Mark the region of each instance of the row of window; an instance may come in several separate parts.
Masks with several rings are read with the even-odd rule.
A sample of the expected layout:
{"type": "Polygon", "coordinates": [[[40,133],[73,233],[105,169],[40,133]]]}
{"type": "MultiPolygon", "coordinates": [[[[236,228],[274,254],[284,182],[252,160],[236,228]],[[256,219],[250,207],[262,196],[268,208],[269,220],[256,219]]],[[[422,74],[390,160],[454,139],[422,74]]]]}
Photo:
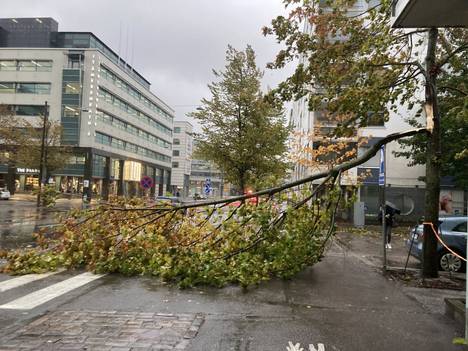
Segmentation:
{"type": "Polygon", "coordinates": [[[51,83],[30,83],[8,82],[0,82],[0,93],[14,93],[37,94],[50,94],[51,90],[51,83]]]}
{"type": "Polygon", "coordinates": [[[101,133],[97,132],[96,134],[95,141],[98,143],[137,154],[150,158],[164,162],[168,163],[171,162],[171,157],[164,155],[154,151],[114,137],[101,133]]]}
{"type": "Polygon", "coordinates": [[[132,125],[122,120],[103,111],[98,110],[96,114],[98,120],[129,133],[153,143],[167,149],[171,149],[171,143],[168,142],[162,139],[144,131],[143,130],[132,125]]]}
{"type": "Polygon", "coordinates": [[[12,114],[19,116],[38,116],[43,115],[44,111],[44,105],[9,105],[8,107],[12,114]]]}
{"type": "Polygon", "coordinates": [[[159,130],[168,135],[172,136],[172,130],[164,125],[155,120],[141,111],[135,108],[123,100],[113,94],[102,88],[99,88],[99,97],[104,100],[108,103],[113,105],[133,116],[154,128],[159,130]]]}
{"type": "Polygon", "coordinates": [[[16,71],[39,72],[50,72],[52,69],[52,60],[0,60],[0,71],[16,71]]]}
{"type": "Polygon", "coordinates": [[[156,112],[161,115],[168,120],[172,122],[172,116],[170,115],[148,99],[137,90],[120,78],[108,69],[105,66],[101,65],[101,77],[102,77],[111,82],[118,87],[123,90],[150,109],[156,112]]]}

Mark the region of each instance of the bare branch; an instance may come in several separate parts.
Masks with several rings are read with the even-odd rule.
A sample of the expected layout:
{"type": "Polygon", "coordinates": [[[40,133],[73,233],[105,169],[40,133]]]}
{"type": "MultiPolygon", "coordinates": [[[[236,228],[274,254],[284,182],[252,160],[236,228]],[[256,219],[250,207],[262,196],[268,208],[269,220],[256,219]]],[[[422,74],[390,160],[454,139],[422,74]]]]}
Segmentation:
{"type": "Polygon", "coordinates": [[[439,86],[438,89],[441,90],[451,90],[459,93],[464,96],[468,96],[468,93],[464,91],[454,87],[448,86],[439,86]]]}
{"type": "Polygon", "coordinates": [[[458,47],[458,48],[454,50],[450,53],[437,64],[435,65],[439,68],[441,68],[446,64],[447,64],[452,57],[461,52],[468,49],[468,44],[465,44],[458,47]]]}

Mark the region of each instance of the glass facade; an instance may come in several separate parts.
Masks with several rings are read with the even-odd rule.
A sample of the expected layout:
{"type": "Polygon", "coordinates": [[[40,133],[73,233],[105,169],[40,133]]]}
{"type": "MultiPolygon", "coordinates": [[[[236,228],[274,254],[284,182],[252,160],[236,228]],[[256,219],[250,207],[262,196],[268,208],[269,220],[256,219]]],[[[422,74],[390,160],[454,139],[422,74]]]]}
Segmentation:
{"type": "Polygon", "coordinates": [[[164,155],[154,151],[114,137],[98,132],[96,132],[95,140],[97,143],[109,146],[130,152],[153,159],[161,161],[167,163],[171,163],[171,157],[164,155]]]}
{"type": "Polygon", "coordinates": [[[101,70],[100,72],[102,77],[130,95],[138,101],[164,118],[172,123],[173,117],[142,94],[138,90],[134,88],[103,65],[101,65],[101,70]]]}
{"type": "Polygon", "coordinates": [[[14,82],[0,82],[0,93],[7,93],[30,94],[44,94],[49,95],[51,92],[51,83],[36,83],[14,82]]]}
{"type": "Polygon", "coordinates": [[[81,69],[64,69],[62,75],[62,115],[61,119],[62,125],[62,143],[65,145],[78,145],[79,141],[80,123],[81,109],[82,73],[81,69]]]}
{"type": "Polygon", "coordinates": [[[126,122],[120,119],[101,110],[98,110],[96,114],[96,118],[100,121],[121,130],[145,140],[150,142],[154,144],[167,149],[171,149],[171,143],[168,142],[154,135],[149,133],[126,122]]]}
{"type": "Polygon", "coordinates": [[[10,104],[9,109],[14,115],[21,116],[38,116],[43,115],[44,111],[44,105],[11,105],[10,104]]]}
{"type": "Polygon", "coordinates": [[[172,129],[162,124],[138,109],[134,107],[130,104],[100,86],[99,93],[99,98],[111,105],[112,105],[129,114],[133,117],[152,127],[157,129],[166,134],[172,137],[172,129]]]}
{"type": "Polygon", "coordinates": [[[16,71],[39,72],[50,72],[52,69],[52,60],[0,60],[0,71],[16,71]]]}

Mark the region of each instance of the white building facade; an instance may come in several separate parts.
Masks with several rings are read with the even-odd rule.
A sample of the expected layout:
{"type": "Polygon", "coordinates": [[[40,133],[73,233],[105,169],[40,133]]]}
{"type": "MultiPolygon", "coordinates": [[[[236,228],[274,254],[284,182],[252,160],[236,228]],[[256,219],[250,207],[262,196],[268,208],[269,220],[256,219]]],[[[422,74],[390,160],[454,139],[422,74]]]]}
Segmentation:
{"type": "Polygon", "coordinates": [[[191,167],[193,146],[193,128],[192,124],[186,121],[174,121],[174,135],[173,139],[172,162],[171,184],[173,189],[172,193],[175,195],[179,194],[179,196],[185,197],[189,197],[191,167]]]}
{"type": "MultiPolygon", "coordinates": [[[[50,18],[14,19],[0,19],[0,104],[7,105],[13,114],[27,118],[33,118],[43,113],[45,101],[49,106],[49,119],[60,123],[63,129],[61,144],[73,147],[74,155],[66,166],[49,174],[60,191],[76,193],[84,193],[88,196],[101,195],[106,198],[109,194],[128,195],[141,195],[145,190],[140,185],[141,177],[150,176],[156,185],[145,191],[162,195],[170,186],[174,110],[150,91],[150,83],[93,34],[85,32],[59,32],[57,22],[50,18]]],[[[12,177],[16,179],[16,189],[25,190],[37,186],[37,170],[30,169],[22,174],[16,170],[7,169],[4,165],[0,165],[0,180],[11,184],[12,177]]]]}

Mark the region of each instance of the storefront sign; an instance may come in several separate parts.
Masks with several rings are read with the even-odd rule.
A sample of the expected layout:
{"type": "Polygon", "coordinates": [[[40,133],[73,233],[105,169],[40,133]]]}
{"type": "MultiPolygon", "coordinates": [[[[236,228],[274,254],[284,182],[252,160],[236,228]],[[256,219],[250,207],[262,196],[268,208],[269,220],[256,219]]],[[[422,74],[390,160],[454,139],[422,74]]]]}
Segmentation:
{"type": "Polygon", "coordinates": [[[38,169],[22,168],[16,168],[16,173],[33,174],[39,174],[39,170],[38,169]]]}

